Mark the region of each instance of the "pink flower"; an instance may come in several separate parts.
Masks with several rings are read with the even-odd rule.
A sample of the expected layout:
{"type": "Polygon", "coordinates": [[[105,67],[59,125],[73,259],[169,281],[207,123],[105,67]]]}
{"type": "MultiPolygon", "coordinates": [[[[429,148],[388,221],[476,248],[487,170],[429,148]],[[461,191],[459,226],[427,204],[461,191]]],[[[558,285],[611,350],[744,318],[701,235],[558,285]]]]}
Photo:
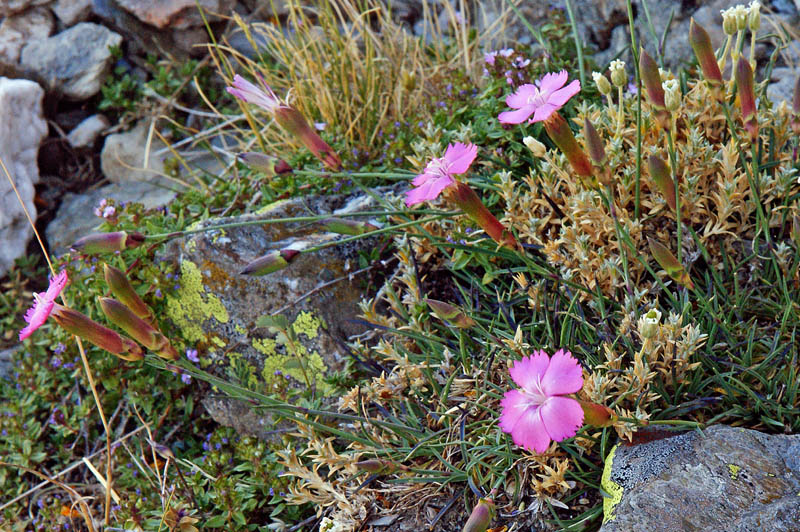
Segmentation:
{"type": "Polygon", "coordinates": [[[28,310],[23,319],[29,324],[19,332],[19,340],[21,341],[27,338],[38,328],[44,324],[53,309],[55,300],[59,295],[65,286],[68,280],[66,271],[62,270],[56,277],[51,278],[48,289],[45,293],[34,293],[34,306],[28,310]]]}
{"type": "Polygon", "coordinates": [[[477,147],[473,144],[456,143],[448,145],[444,157],[431,160],[426,167],[423,173],[416,176],[412,182],[415,187],[407,192],[406,205],[410,206],[425,201],[435,199],[446,188],[455,182],[452,176],[466,172],[477,155],[477,147]]]}
{"type": "Polygon", "coordinates": [[[238,74],[234,76],[233,87],[226,87],[227,92],[248,103],[252,103],[258,105],[267,111],[273,113],[283,105],[271,89],[267,85],[267,93],[238,74]]]}
{"type": "Polygon", "coordinates": [[[568,351],[558,350],[551,358],[542,350],[515,362],[510,371],[511,378],[522,388],[508,391],[501,402],[502,410],[499,425],[503,431],[511,434],[515,444],[542,454],[548,449],[551,440],[561,441],[575,435],[584,420],[583,410],[578,401],[563,395],[578,392],[583,384],[582,371],[577,361],[568,351]]]}
{"type": "Polygon", "coordinates": [[[501,123],[516,124],[522,123],[533,114],[532,118],[527,123],[531,123],[546,120],[552,114],[559,109],[573,96],[580,91],[580,82],[576,79],[564,88],[568,75],[564,70],[558,73],[547,73],[533,84],[525,84],[520,86],[515,93],[509,95],[506,99],[507,106],[517,110],[501,112],[498,118],[501,123]]]}

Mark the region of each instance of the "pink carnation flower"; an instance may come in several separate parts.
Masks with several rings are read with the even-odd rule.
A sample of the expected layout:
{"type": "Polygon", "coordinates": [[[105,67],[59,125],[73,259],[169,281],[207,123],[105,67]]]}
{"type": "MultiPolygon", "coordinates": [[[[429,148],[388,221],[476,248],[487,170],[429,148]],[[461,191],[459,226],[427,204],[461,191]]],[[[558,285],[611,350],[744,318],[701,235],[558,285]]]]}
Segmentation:
{"type": "Polygon", "coordinates": [[[563,395],[578,392],[583,384],[582,371],[577,361],[568,351],[558,350],[551,358],[542,350],[515,362],[510,371],[511,378],[522,389],[506,391],[501,403],[502,410],[499,425],[503,431],[511,434],[515,444],[538,453],[543,453],[548,449],[551,440],[561,441],[575,435],[584,420],[583,410],[578,401],[563,395]]]}
{"type": "Polygon", "coordinates": [[[258,105],[267,111],[273,113],[283,105],[271,89],[267,85],[267,92],[237,74],[234,77],[233,87],[226,87],[227,92],[248,103],[252,103],[258,105]]]}
{"type": "Polygon", "coordinates": [[[506,105],[517,110],[501,112],[498,118],[501,123],[515,124],[524,123],[533,113],[533,117],[527,123],[531,123],[546,120],[552,114],[563,106],[573,96],[580,91],[580,82],[576,79],[564,88],[568,75],[564,70],[558,73],[547,73],[533,84],[525,84],[520,86],[515,93],[509,95],[506,99],[506,105]]]}
{"type": "Polygon", "coordinates": [[[477,148],[474,144],[454,143],[447,147],[444,157],[431,160],[426,167],[423,173],[416,176],[412,182],[415,187],[407,192],[406,205],[410,206],[425,201],[435,199],[446,188],[455,182],[452,176],[456,174],[461,174],[467,171],[477,155],[477,148]]]}
{"type": "Polygon", "coordinates": [[[45,293],[34,293],[34,306],[28,310],[23,319],[29,324],[19,332],[19,340],[21,341],[27,338],[38,328],[45,323],[53,308],[55,300],[59,295],[65,286],[68,280],[66,271],[62,270],[56,277],[51,278],[48,289],[45,293]]]}

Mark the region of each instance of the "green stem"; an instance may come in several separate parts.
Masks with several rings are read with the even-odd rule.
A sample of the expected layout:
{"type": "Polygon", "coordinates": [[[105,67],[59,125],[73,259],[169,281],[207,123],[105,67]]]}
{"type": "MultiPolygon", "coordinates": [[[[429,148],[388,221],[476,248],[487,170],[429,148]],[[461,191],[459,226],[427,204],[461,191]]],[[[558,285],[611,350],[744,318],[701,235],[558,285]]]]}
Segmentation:
{"type": "Polygon", "coordinates": [[[566,7],[568,15],[572,28],[573,38],[575,42],[577,57],[578,59],[579,75],[582,88],[586,86],[584,62],[583,52],[579,34],[578,33],[577,26],[573,12],[572,5],[570,0],[566,0],[566,7]]]}
{"type": "Polygon", "coordinates": [[[677,261],[683,266],[682,257],[682,228],[681,205],[681,198],[678,175],[677,160],[674,144],[675,122],[676,119],[673,113],[671,128],[667,133],[669,149],[670,163],[675,193],[677,236],[677,261]]]}

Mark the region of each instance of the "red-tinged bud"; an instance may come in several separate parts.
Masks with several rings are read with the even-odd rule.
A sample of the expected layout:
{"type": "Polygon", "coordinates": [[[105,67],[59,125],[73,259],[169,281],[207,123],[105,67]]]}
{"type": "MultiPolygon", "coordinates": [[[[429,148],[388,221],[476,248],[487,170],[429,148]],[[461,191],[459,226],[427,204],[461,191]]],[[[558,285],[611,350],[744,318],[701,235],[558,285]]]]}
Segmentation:
{"type": "Polygon", "coordinates": [[[393,472],[399,468],[390,460],[378,459],[370,459],[357,462],[353,464],[359,471],[364,471],[373,474],[387,474],[393,472]]]}
{"type": "Polygon", "coordinates": [[[333,233],[356,236],[369,232],[377,230],[379,228],[369,222],[338,218],[328,218],[319,221],[319,223],[323,229],[333,233]]]}
{"type": "Polygon", "coordinates": [[[274,115],[278,123],[287,131],[296,137],[318,158],[331,170],[339,170],[341,167],[341,161],[339,157],[329,145],[325,143],[308,123],[301,113],[293,108],[289,107],[280,107],[275,110],[274,115]]]}
{"type": "Polygon", "coordinates": [[[138,317],[152,322],[153,318],[153,314],[150,308],[139,296],[123,271],[104,263],[104,277],[113,295],[133,312],[138,317]]]}
{"type": "Polygon", "coordinates": [[[794,89],[793,104],[793,114],[792,127],[793,131],[796,135],[800,136],[800,76],[798,76],[795,85],[794,89]]]}
{"type": "Polygon", "coordinates": [[[291,166],[281,159],[257,152],[245,152],[238,155],[239,159],[252,169],[259,171],[269,177],[284,173],[292,172],[291,166]]]}
{"type": "Polygon", "coordinates": [[[284,268],[300,254],[300,251],[288,249],[276,250],[271,251],[265,255],[254,260],[246,265],[240,273],[244,275],[254,275],[259,276],[269,274],[284,268]]]}
{"type": "Polygon", "coordinates": [[[794,215],[792,219],[791,237],[794,242],[796,247],[800,250],[800,217],[794,215]]]}
{"type": "Polygon", "coordinates": [[[758,125],[755,98],[754,83],[754,77],[752,69],[748,60],[741,56],[736,64],[735,77],[738,88],[740,105],[741,105],[743,124],[749,135],[751,142],[755,142],[758,136],[758,125]]]}
{"type": "Polygon", "coordinates": [[[465,329],[475,326],[476,322],[462,311],[459,307],[440,301],[433,299],[425,299],[425,301],[433,311],[438,318],[451,324],[456,327],[465,329]]]}
{"type": "Polygon", "coordinates": [[[603,141],[591,122],[588,118],[585,118],[584,123],[584,135],[586,139],[586,143],[589,154],[594,163],[600,166],[604,164],[606,157],[603,141]]]}
{"type": "Polygon", "coordinates": [[[68,332],[77,336],[125,360],[136,361],[143,359],[143,353],[141,347],[129,338],[121,336],[116,332],[94,321],[77,311],[55,304],[53,308],[52,316],[59,325],[68,332]]]}
{"type": "Polygon", "coordinates": [[[163,358],[176,361],[179,356],[177,352],[170,344],[168,340],[163,334],[148,323],[140,318],[129,308],[117,300],[110,298],[100,298],[100,306],[109,321],[119,327],[134,339],[163,358]]]}
{"type": "Polygon", "coordinates": [[[690,23],[689,36],[689,40],[702,71],[705,80],[713,87],[719,87],[722,83],[722,76],[713,48],[709,35],[705,29],[692,18],[690,23]]]}
{"type": "Polygon", "coordinates": [[[666,272],[670,277],[678,283],[690,289],[695,288],[688,273],[683,266],[672,253],[668,248],[648,237],[648,243],[652,255],[658,263],[666,272]]]}
{"type": "Polygon", "coordinates": [[[456,182],[448,187],[445,192],[452,201],[460,208],[492,238],[499,244],[507,246],[513,249],[518,249],[519,245],[513,235],[497,219],[486,207],[481,201],[474,191],[466,184],[461,182],[456,182]]]}
{"type": "Polygon", "coordinates": [[[662,129],[670,127],[670,113],[666,110],[665,99],[665,93],[662,84],[660,72],[657,64],[642,47],[640,51],[640,59],[639,63],[641,79],[645,87],[649,102],[654,111],[657,122],[662,129]]]}
{"type": "Polygon", "coordinates": [[[461,532],[485,532],[494,518],[495,514],[495,506],[492,500],[488,498],[481,498],[478,503],[474,508],[468,520],[464,526],[461,532]]]}
{"type": "Polygon", "coordinates": [[[582,149],[575,138],[569,125],[558,112],[554,112],[548,119],[544,121],[545,128],[549,136],[560,150],[566,157],[573,169],[579,177],[584,178],[593,179],[594,175],[591,162],[582,149]]]}
{"type": "Polygon", "coordinates": [[[578,400],[584,413],[584,423],[596,427],[601,428],[611,426],[617,419],[617,417],[611,409],[602,405],[586,401],[578,400]]]}
{"type": "Polygon", "coordinates": [[[675,213],[677,206],[676,190],[674,186],[674,182],[667,163],[657,156],[654,155],[649,157],[648,162],[650,174],[652,179],[659,191],[664,197],[667,203],[675,213]]]}
{"type": "Polygon", "coordinates": [[[118,232],[90,234],[79,239],[70,247],[75,250],[85,254],[110,253],[136,247],[144,242],[144,236],[140,233],[136,232],[129,234],[123,231],[118,232]]]}

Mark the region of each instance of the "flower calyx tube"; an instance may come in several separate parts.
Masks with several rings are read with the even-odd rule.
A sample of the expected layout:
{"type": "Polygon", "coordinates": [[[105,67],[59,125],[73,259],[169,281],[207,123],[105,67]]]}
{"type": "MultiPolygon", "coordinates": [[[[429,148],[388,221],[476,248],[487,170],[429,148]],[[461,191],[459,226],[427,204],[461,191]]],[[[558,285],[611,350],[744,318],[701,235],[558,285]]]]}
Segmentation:
{"type": "Polygon", "coordinates": [[[480,498],[478,502],[474,507],[469,517],[461,532],[485,532],[488,528],[495,516],[496,511],[494,503],[490,497],[480,498]]]}
{"type": "Polygon", "coordinates": [[[137,247],[143,243],[145,239],[144,235],[138,232],[128,233],[124,231],[119,232],[101,233],[90,234],[79,239],[72,244],[71,248],[85,254],[111,253],[137,247]]]}
{"type": "Polygon", "coordinates": [[[286,249],[280,250],[273,250],[247,264],[240,273],[244,275],[251,275],[260,276],[269,274],[284,268],[290,264],[300,253],[298,250],[286,249]]]}
{"type": "Polygon", "coordinates": [[[102,310],[110,322],[117,326],[138,342],[163,358],[176,361],[180,356],[166,337],[149,323],[137,316],[132,310],[122,303],[112,298],[100,298],[99,302],[102,310]]]}
{"type": "Polygon", "coordinates": [[[493,215],[483,203],[471,187],[465,183],[461,182],[455,182],[453,186],[448,188],[447,197],[460,208],[497,243],[502,246],[506,246],[512,249],[520,249],[519,245],[512,233],[493,215]]]}
{"type": "Polygon", "coordinates": [[[670,250],[662,244],[648,237],[648,243],[650,251],[653,257],[657,262],[666,272],[669,276],[679,284],[690,289],[694,288],[693,283],[687,271],[670,250]]]}
{"type": "Polygon", "coordinates": [[[120,358],[130,361],[137,361],[143,359],[143,352],[140,346],[129,338],[122,336],[116,332],[92,320],[83,314],[72,309],[55,304],[52,313],[54,320],[65,330],[120,358]]]}
{"type": "Polygon", "coordinates": [[[132,285],[124,272],[108,264],[104,264],[104,275],[106,282],[115,298],[122,302],[126,306],[138,317],[152,323],[154,317],[151,309],[140,297],[132,285]]]}
{"type": "Polygon", "coordinates": [[[595,178],[593,168],[591,162],[575,138],[569,125],[566,120],[557,112],[550,115],[548,119],[543,122],[548,135],[567,159],[575,172],[581,179],[593,184],[595,178]]]}
{"type": "Polygon", "coordinates": [[[439,319],[445,321],[458,328],[466,329],[475,326],[476,322],[458,307],[435,299],[426,298],[425,301],[439,319]]]}
{"type": "Polygon", "coordinates": [[[756,104],[755,100],[754,77],[753,71],[748,60],[740,56],[735,67],[735,77],[738,88],[740,106],[741,106],[743,126],[748,133],[751,142],[756,142],[758,135],[758,125],[756,104]]]}
{"type": "Polygon", "coordinates": [[[703,76],[708,84],[714,89],[716,98],[720,96],[719,89],[722,85],[723,80],[721,71],[715,55],[711,41],[708,32],[692,18],[690,22],[689,35],[689,41],[700,66],[703,76]]]}
{"type": "Polygon", "coordinates": [[[639,63],[641,79],[645,87],[649,102],[654,111],[655,117],[658,124],[662,129],[668,129],[671,124],[671,114],[667,111],[665,101],[665,93],[662,84],[660,72],[657,64],[647,52],[642,48],[640,51],[640,56],[639,63]]]}

